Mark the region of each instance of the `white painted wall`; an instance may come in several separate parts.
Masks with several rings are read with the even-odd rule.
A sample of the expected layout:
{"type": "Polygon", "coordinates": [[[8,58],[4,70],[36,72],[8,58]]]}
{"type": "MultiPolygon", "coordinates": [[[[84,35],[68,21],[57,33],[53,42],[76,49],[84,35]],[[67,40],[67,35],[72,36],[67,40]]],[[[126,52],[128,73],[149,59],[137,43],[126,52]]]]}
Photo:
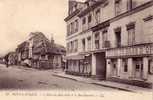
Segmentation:
{"type": "Polygon", "coordinates": [[[143,19],[150,15],[153,15],[153,6],[151,7],[150,7],[146,9],[134,14],[123,18],[113,22],[112,24],[111,22],[108,32],[108,37],[110,38],[108,38],[111,43],[111,46],[114,47],[115,47],[115,38],[114,29],[118,27],[121,27],[121,43],[123,46],[127,45],[127,43],[128,39],[127,41],[128,33],[126,27],[126,25],[130,23],[131,22],[136,22],[135,33],[135,39],[136,44],[144,43],[148,42],[153,41],[153,39],[150,37],[153,37],[153,25],[152,23],[153,21],[148,22],[144,22],[143,19]]]}

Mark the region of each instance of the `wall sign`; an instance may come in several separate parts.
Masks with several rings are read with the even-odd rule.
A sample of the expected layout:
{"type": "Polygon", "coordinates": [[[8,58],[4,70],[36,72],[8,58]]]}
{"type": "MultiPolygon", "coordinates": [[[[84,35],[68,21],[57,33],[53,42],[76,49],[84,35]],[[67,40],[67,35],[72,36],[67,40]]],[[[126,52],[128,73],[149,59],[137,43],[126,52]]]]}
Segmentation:
{"type": "Polygon", "coordinates": [[[125,47],[121,48],[111,49],[106,52],[106,57],[110,57],[125,56],[129,56],[144,55],[148,55],[153,54],[153,45],[141,45],[139,46],[125,47]]]}

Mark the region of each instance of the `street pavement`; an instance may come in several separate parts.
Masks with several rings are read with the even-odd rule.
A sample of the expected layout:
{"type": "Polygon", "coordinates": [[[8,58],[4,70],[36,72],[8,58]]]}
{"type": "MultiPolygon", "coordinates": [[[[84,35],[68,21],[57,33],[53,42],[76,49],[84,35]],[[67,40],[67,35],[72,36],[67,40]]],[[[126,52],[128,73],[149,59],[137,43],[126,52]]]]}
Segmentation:
{"type": "Polygon", "coordinates": [[[21,66],[11,66],[7,68],[6,67],[5,65],[0,65],[0,89],[3,90],[68,90],[73,91],[88,90],[92,90],[112,91],[120,91],[122,90],[115,89],[99,86],[92,84],[90,84],[84,83],[69,79],[57,77],[52,75],[54,73],[53,70],[40,70],[28,68],[25,68],[21,66]]]}
{"type": "Polygon", "coordinates": [[[60,95],[65,95],[65,94],[74,97],[75,95],[77,95],[76,97],[80,98],[83,97],[88,97],[90,96],[94,98],[94,100],[96,96],[97,100],[111,100],[114,98],[120,98],[118,99],[124,98],[124,100],[137,100],[135,99],[139,98],[139,100],[152,100],[149,98],[153,98],[153,97],[152,93],[147,93],[149,92],[143,93],[136,93],[122,90],[113,88],[106,87],[98,85],[82,82],[71,79],[55,76],[55,73],[59,73],[61,71],[53,70],[40,70],[29,68],[28,68],[21,66],[11,66],[7,68],[5,65],[1,65],[0,63],[0,95],[2,95],[1,93],[4,91],[8,91],[8,89],[10,94],[10,90],[17,91],[21,91],[21,93],[19,92],[14,92],[18,94],[15,95],[23,95],[25,94],[21,94],[24,93],[23,91],[39,91],[40,95],[47,96],[54,95],[56,94],[62,96],[60,95]],[[49,91],[50,92],[45,92],[45,91],[49,91]]]}

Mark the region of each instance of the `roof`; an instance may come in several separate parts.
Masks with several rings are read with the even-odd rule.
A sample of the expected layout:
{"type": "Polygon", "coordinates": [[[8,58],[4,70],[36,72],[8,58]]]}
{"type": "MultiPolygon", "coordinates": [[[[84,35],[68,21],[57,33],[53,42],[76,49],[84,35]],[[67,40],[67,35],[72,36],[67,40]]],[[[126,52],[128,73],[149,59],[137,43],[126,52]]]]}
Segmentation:
{"type": "Polygon", "coordinates": [[[18,51],[22,51],[28,49],[28,47],[29,43],[26,41],[25,41],[20,44],[18,46],[16,50],[18,51]]]}
{"type": "Polygon", "coordinates": [[[66,50],[64,46],[57,44],[50,44],[51,47],[50,47],[48,52],[52,54],[56,54],[65,55],[66,54],[66,50]]]}
{"type": "Polygon", "coordinates": [[[96,1],[93,2],[96,2],[92,5],[88,7],[82,11],[80,12],[78,16],[81,17],[85,15],[96,8],[97,7],[101,5],[103,3],[107,1],[108,0],[100,0],[96,1]]]}
{"type": "Polygon", "coordinates": [[[47,39],[43,33],[40,32],[37,34],[36,35],[41,37],[42,41],[35,44],[35,46],[33,48],[33,53],[36,54],[48,54],[46,53],[51,54],[65,54],[66,52],[66,50],[64,46],[57,44],[53,43],[47,39]]]}
{"type": "Polygon", "coordinates": [[[80,11],[80,9],[78,9],[72,13],[67,17],[63,20],[67,21],[77,15],[80,11]]]}

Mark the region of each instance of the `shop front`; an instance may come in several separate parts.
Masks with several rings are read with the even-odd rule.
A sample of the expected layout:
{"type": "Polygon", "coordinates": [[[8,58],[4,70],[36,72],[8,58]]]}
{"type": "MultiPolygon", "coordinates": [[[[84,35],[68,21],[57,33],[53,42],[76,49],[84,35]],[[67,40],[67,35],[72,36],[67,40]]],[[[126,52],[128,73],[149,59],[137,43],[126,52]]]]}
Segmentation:
{"type": "Polygon", "coordinates": [[[70,56],[66,58],[67,60],[66,59],[67,63],[66,68],[66,73],[69,74],[81,76],[86,76],[90,77],[91,75],[91,55],[83,55],[79,54],[81,55],[70,56]]]}
{"type": "Polygon", "coordinates": [[[115,48],[107,50],[106,55],[107,61],[107,75],[106,73],[107,80],[111,80],[119,82],[127,83],[129,84],[136,85],[144,87],[152,87],[152,82],[151,80],[153,76],[148,72],[151,70],[152,61],[153,49],[153,44],[145,44],[143,45],[137,45],[129,47],[129,46],[127,47],[115,48]]]}

